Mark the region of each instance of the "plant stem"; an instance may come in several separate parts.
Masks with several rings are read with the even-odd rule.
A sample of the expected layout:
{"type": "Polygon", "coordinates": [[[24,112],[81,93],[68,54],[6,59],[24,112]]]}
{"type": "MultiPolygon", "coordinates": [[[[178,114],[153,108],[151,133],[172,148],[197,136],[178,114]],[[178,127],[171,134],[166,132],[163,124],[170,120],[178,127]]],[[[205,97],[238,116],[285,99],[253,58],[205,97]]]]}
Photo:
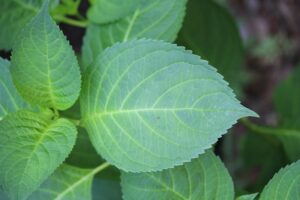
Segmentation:
{"type": "Polygon", "coordinates": [[[63,16],[53,16],[53,17],[56,21],[60,22],[74,26],[78,27],[83,28],[87,27],[88,23],[88,21],[86,20],[81,20],[81,21],[73,19],[63,16]]]}
{"type": "Polygon", "coordinates": [[[107,162],[104,163],[95,168],[90,174],[90,175],[94,175],[102,171],[110,166],[111,165],[107,162]]]}

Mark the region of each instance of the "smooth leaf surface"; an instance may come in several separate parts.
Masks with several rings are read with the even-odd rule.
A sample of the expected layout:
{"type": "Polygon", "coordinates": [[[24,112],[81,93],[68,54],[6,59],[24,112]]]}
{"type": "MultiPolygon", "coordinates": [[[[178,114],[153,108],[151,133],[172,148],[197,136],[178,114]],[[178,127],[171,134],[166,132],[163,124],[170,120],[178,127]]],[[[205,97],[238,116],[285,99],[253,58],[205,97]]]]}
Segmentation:
{"type": "MultiPolygon", "coordinates": [[[[23,27],[38,13],[39,9],[44,1],[42,0],[2,0],[1,2],[0,11],[1,15],[0,16],[0,25],[1,29],[0,34],[0,49],[10,50],[13,46],[16,37],[23,27]]],[[[57,4],[58,0],[52,0],[51,3],[54,8],[57,4]]]]}
{"type": "Polygon", "coordinates": [[[193,160],[189,163],[185,163],[183,166],[179,166],[172,169],[164,170],[160,172],[144,173],[122,173],[121,178],[121,183],[124,200],[140,200],[147,196],[147,200],[167,199],[178,200],[232,200],[234,196],[234,190],[232,181],[226,169],[220,159],[214,155],[210,150],[208,152],[193,160]]]}
{"type": "Polygon", "coordinates": [[[144,171],[155,171],[179,165],[196,157],[207,149],[241,117],[250,116],[256,116],[256,114],[241,105],[220,75],[205,61],[176,45],[154,40],[137,40],[116,45],[106,50],[89,69],[86,74],[81,97],[81,107],[83,122],[88,132],[92,142],[98,153],[112,164],[125,171],[139,172],[144,171]]]}
{"type": "Polygon", "coordinates": [[[163,40],[171,42],[175,40],[182,23],[185,12],[185,8],[186,0],[163,0],[165,1],[157,0],[141,0],[139,8],[134,11],[130,16],[112,23],[102,25],[90,24],[85,35],[82,53],[83,54],[82,61],[85,69],[105,48],[112,46],[115,43],[129,40],[137,38],[150,38],[163,40]]]}
{"type": "Polygon", "coordinates": [[[13,49],[12,56],[11,69],[13,80],[20,94],[29,102],[43,106],[57,109],[64,110],[72,106],[75,102],[79,95],[81,82],[79,68],[74,52],[63,34],[55,23],[48,14],[48,5],[45,3],[42,9],[25,28],[24,28],[13,49]]]}
{"type": "Polygon", "coordinates": [[[119,180],[111,180],[100,178],[95,177],[93,183],[93,188],[92,192],[93,196],[93,200],[122,200],[122,195],[121,191],[120,182],[119,180]]]}
{"type": "Polygon", "coordinates": [[[271,180],[263,190],[259,199],[262,200],[284,200],[282,199],[289,200],[293,200],[300,199],[300,173],[299,175],[300,167],[300,161],[298,161],[280,170],[271,180]]]}
{"type": "Polygon", "coordinates": [[[88,169],[83,169],[71,166],[71,165],[64,164],[58,168],[41,186],[41,187],[30,196],[29,200],[42,200],[40,199],[47,200],[91,200],[92,198],[91,194],[92,190],[92,185],[93,175],[92,170],[88,169]]]}
{"type": "Polygon", "coordinates": [[[109,23],[120,19],[132,13],[139,5],[139,3],[143,0],[125,0],[127,1],[121,0],[95,0],[91,1],[92,4],[88,12],[88,17],[92,22],[97,23],[109,23]]]}
{"type": "Polygon", "coordinates": [[[75,142],[76,134],[76,129],[72,123],[65,119],[60,119],[52,120],[52,114],[48,113],[42,113],[38,114],[25,111],[21,111],[7,115],[0,123],[0,184],[11,199],[25,199],[60,165],[70,152],[75,142]]]}
{"type": "Polygon", "coordinates": [[[19,94],[18,93],[14,85],[13,84],[10,72],[10,68],[9,66],[10,64],[8,60],[2,59],[0,56],[0,119],[1,119],[6,115],[10,113],[15,112],[21,109],[30,108],[31,106],[23,100],[19,94]]]}
{"type": "Polygon", "coordinates": [[[300,76],[300,67],[298,67],[289,77],[281,82],[276,88],[274,98],[274,102],[275,108],[278,112],[280,120],[280,125],[279,123],[279,127],[287,130],[282,132],[279,137],[283,143],[287,154],[292,161],[297,161],[300,157],[300,150],[299,146],[300,140],[300,103],[299,105],[300,99],[300,92],[299,88],[300,76]]]}
{"type": "Polygon", "coordinates": [[[186,47],[207,60],[218,69],[218,70],[236,91],[239,91],[239,87],[241,82],[241,71],[241,66],[243,59],[243,44],[237,27],[233,17],[226,9],[214,1],[210,0],[189,0],[187,6],[186,16],[181,30],[178,37],[178,43],[186,47]]]}
{"type": "Polygon", "coordinates": [[[249,194],[240,196],[235,200],[253,200],[257,197],[258,193],[252,193],[254,194],[249,194]]]}

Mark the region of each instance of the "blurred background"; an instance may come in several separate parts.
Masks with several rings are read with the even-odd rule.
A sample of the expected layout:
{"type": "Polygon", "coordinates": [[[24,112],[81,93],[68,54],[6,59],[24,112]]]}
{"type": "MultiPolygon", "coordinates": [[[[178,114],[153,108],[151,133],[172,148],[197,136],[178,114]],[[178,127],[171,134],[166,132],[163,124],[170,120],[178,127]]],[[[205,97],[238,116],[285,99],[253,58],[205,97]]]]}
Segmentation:
{"type": "MultiPolygon", "coordinates": [[[[300,0],[189,0],[186,17],[176,43],[183,45],[210,62],[226,79],[244,104],[259,114],[261,118],[253,120],[255,124],[271,127],[282,127],[274,98],[277,88],[296,68],[300,60],[300,0]]],[[[283,143],[278,138],[256,132],[252,129],[240,123],[216,144],[216,153],[221,157],[233,178],[238,193],[260,191],[263,187],[279,169],[294,160],[285,152],[283,143]]],[[[77,54],[80,54],[85,29],[62,24],[59,25],[70,41],[77,54]]],[[[85,16],[89,4],[87,0],[82,0],[79,6],[80,13],[85,16]]],[[[0,51],[0,56],[7,58],[11,57],[9,51],[0,51]]],[[[282,91],[278,95],[288,99],[282,91]]],[[[289,106],[289,101],[282,103],[289,106]]],[[[300,77],[298,84],[300,91],[300,77]]],[[[295,109],[290,105],[289,109],[295,109]]]]}

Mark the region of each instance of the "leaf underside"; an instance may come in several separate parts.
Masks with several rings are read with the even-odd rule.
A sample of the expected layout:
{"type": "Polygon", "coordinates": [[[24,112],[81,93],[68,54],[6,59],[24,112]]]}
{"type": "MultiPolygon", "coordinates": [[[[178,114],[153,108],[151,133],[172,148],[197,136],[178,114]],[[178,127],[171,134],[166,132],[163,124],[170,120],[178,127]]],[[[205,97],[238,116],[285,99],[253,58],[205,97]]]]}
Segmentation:
{"type": "Polygon", "coordinates": [[[7,115],[0,123],[0,177],[0,181],[4,190],[11,199],[25,199],[60,165],[70,152],[75,142],[76,136],[76,128],[72,123],[65,119],[51,120],[51,115],[48,113],[40,113],[38,114],[26,111],[19,111],[19,112],[7,115]]]}
{"type": "Polygon", "coordinates": [[[220,159],[210,151],[191,161],[190,162],[172,169],[164,170],[160,172],[144,173],[122,173],[121,182],[124,200],[140,200],[147,196],[147,200],[167,199],[178,200],[232,200],[234,195],[233,183],[226,169],[220,159]]]}
{"type": "Polygon", "coordinates": [[[98,153],[111,163],[124,171],[140,172],[161,170],[182,164],[196,157],[207,149],[241,117],[257,115],[241,105],[220,75],[205,61],[180,47],[160,41],[150,40],[137,40],[116,45],[106,50],[89,69],[86,74],[81,97],[81,108],[84,124],[87,129],[92,142],[98,153]]]}

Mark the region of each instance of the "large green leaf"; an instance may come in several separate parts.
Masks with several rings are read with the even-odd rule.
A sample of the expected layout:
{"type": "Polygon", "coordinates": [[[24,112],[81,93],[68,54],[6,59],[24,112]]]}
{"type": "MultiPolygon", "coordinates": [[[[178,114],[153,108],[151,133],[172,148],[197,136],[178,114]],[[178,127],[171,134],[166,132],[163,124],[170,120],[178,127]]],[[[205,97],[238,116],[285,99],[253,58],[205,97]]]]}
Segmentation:
{"type": "Polygon", "coordinates": [[[277,87],[275,91],[274,100],[275,107],[278,112],[280,120],[280,127],[287,130],[282,131],[281,134],[278,134],[279,138],[281,139],[283,143],[288,156],[293,161],[300,159],[300,147],[299,149],[300,141],[300,117],[299,119],[300,113],[300,92],[299,88],[300,76],[300,67],[298,67],[288,78],[280,83],[277,87]]]}
{"type": "Polygon", "coordinates": [[[70,152],[75,142],[76,136],[76,128],[72,123],[65,119],[53,119],[52,112],[42,113],[38,114],[26,111],[20,111],[18,112],[7,115],[0,123],[0,184],[11,199],[25,199],[31,193],[60,165],[70,152]]]}
{"type": "MultiPolygon", "coordinates": [[[[1,15],[0,16],[0,25],[1,29],[0,34],[0,49],[4,49],[8,50],[12,48],[16,37],[23,27],[37,14],[39,9],[44,1],[42,0],[2,0],[1,2],[0,11],[1,15]]],[[[51,0],[53,7],[57,4],[58,0],[51,0]]]]}
{"type": "Polygon", "coordinates": [[[92,199],[91,195],[92,191],[93,170],[87,169],[82,169],[68,165],[64,164],[58,168],[41,186],[41,187],[30,196],[29,200],[42,200],[40,199],[47,200],[90,200],[92,199]]]}
{"type": "Polygon", "coordinates": [[[271,180],[264,189],[259,199],[262,200],[295,200],[300,199],[300,161],[298,161],[280,170],[271,180]]]}
{"type": "Polygon", "coordinates": [[[140,7],[131,15],[114,23],[112,23],[101,25],[90,24],[84,39],[83,52],[83,64],[85,68],[106,48],[117,42],[126,41],[135,38],[150,38],[168,41],[174,41],[181,26],[185,12],[185,8],[186,0],[163,0],[165,1],[157,0],[140,0],[140,7]]]}
{"type": "Polygon", "coordinates": [[[178,39],[178,43],[185,46],[208,61],[219,70],[221,74],[225,77],[234,88],[238,90],[241,79],[241,66],[243,58],[243,47],[241,38],[237,27],[235,23],[234,19],[228,11],[217,3],[211,0],[189,0],[187,6],[187,13],[181,30],[178,39]]]}
{"type": "Polygon", "coordinates": [[[0,119],[9,113],[14,112],[15,112],[21,109],[30,108],[30,105],[28,104],[21,98],[12,82],[9,66],[9,61],[5,60],[0,57],[0,119]]]}
{"type": "Polygon", "coordinates": [[[123,170],[135,172],[159,170],[175,166],[196,157],[207,149],[241,117],[257,115],[255,113],[242,106],[220,75],[205,61],[176,45],[154,40],[137,40],[129,42],[118,44],[106,50],[89,69],[85,78],[81,99],[81,107],[83,122],[88,132],[92,142],[98,153],[114,165],[123,170]]]}
{"type": "Polygon", "coordinates": [[[121,184],[124,197],[124,200],[138,200],[142,199],[147,196],[147,200],[167,199],[178,200],[232,200],[234,196],[234,190],[232,181],[226,169],[220,159],[214,155],[211,151],[209,151],[193,161],[171,169],[164,170],[160,172],[144,173],[122,173],[121,178],[121,184]]]}
{"type": "Polygon", "coordinates": [[[88,12],[88,17],[92,22],[97,23],[109,23],[125,17],[133,12],[138,7],[141,0],[125,0],[127,1],[121,0],[94,0],[90,2],[92,2],[92,6],[90,8],[88,12]]]}
{"type": "Polygon", "coordinates": [[[41,106],[55,108],[61,110],[65,110],[74,104],[79,95],[81,82],[79,68],[74,52],[63,34],[55,23],[48,14],[48,6],[46,2],[42,9],[23,30],[18,39],[13,49],[12,56],[11,70],[13,79],[17,89],[24,98],[30,102],[41,105],[41,106]]]}

